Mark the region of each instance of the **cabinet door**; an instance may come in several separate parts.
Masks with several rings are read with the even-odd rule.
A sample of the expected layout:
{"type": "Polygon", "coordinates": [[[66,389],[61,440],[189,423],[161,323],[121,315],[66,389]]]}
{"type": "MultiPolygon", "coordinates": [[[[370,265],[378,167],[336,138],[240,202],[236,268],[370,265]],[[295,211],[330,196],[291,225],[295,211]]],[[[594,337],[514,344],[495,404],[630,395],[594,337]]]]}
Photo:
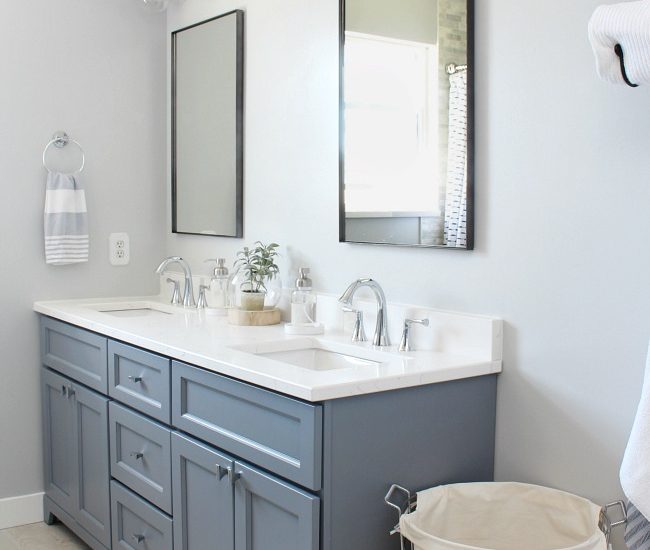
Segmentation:
{"type": "Polygon", "coordinates": [[[106,546],[110,547],[110,482],[108,432],[108,399],[78,384],[72,384],[70,392],[74,406],[76,446],[76,475],[78,480],[77,495],[77,509],[73,515],[78,522],[83,527],[100,542],[106,546]]]}
{"type": "Polygon", "coordinates": [[[238,463],[234,463],[238,478],[235,487],[235,550],[319,550],[320,499],[316,497],[260,471],[238,463]]]}
{"type": "Polygon", "coordinates": [[[76,461],[74,429],[74,404],[68,396],[68,390],[71,386],[71,382],[65,378],[51,371],[42,369],[42,406],[44,449],[44,465],[45,493],[68,514],[73,515],[76,508],[75,500],[77,481],[75,461],[76,461]]]}
{"type": "Polygon", "coordinates": [[[234,550],[233,478],[227,474],[234,466],[232,459],[204,445],[178,433],[172,433],[172,478],[174,522],[174,550],[234,550]]]}

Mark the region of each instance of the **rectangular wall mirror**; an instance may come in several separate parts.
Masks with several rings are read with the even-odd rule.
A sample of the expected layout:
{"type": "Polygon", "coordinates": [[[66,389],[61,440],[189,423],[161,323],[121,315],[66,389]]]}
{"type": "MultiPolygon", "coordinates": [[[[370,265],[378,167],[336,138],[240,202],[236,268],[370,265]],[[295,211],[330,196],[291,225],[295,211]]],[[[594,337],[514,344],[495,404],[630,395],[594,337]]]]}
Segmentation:
{"type": "Polygon", "coordinates": [[[472,0],[341,0],[340,61],[340,241],[408,246],[473,249],[473,27],[472,0]]]}
{"type": "Polygon", "coordinates": [[[172,36],[172,232],[180,233],[235,237],[243,237],[243,95],[244,11],[237,10],[174,32],[172,36]]]}

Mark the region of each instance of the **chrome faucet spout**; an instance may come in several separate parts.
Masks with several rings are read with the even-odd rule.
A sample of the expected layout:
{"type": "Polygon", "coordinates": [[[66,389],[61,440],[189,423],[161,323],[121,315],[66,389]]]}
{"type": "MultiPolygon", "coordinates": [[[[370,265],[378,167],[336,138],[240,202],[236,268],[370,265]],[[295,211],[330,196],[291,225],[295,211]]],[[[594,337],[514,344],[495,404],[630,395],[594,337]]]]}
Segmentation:
{"type": "Polygon", "coordinates": [[[156,274],[162,274],[168,266],[169,264],[176,263],[183,269],[184,278],[183,307],[195,307],[196,305],[194,298],[192,278],[191,270],[188,263],[183,258],[176,256],[172,257],[169,257],[162,261],[156,270],[156,274]]]}
{"type": "Polygon", "coordinates": [[[360,278],[349,285],[339,299],[339,302],[345,306],[351,307],[354,296],[359,288],[367,287],[372,290],[377,302],[377,319],[375,331],[373,338],[373,345],[380,346],[389,346],[390,344],[387,329],[387,306],[384,291],[377,281],[370,278],[360,278]]]}

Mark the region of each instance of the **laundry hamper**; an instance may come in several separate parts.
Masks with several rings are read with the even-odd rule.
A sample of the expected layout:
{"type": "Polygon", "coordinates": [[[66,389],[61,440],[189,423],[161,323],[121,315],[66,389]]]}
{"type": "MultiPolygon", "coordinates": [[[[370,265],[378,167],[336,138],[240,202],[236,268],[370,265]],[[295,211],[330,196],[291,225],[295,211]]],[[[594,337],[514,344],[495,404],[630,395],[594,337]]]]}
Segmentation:
{"type": "Polygon", "coordinates": [[[400,522],[391,533],[400,533],[403,550],[410,546],[415,550],[607,550],[611,527],[625,523],[625,505],[619,501],[602,508],[588,500],[565,492],[530,484],[486,482],[437,486],[413,495],[403,488],[393,484],[384,501],[400,512],[400,522]],[[616,522],[610,521],[606,509],[619,505],[623,519],[616,522]],[[401,492],[402,505],[394,503],[401,492]]]}

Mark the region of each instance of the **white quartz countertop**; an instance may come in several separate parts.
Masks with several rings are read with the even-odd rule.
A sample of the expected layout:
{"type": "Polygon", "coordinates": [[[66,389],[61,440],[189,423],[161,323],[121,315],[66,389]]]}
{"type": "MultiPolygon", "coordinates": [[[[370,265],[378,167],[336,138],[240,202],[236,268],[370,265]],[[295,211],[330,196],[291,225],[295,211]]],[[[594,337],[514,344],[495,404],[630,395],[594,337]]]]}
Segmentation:
{"type": "MultiPolygon", "coordinates": [[[[497,373],[501,371],[501,357],[491,356],[471,350],[466,354],[432,351],[398,352],[396,346],[380,349],[390,355],[391,361],[371,367],[330,370],[310,370],[237,349],[242,346],[249,347],[270,342],[306,338],[286,335],[282,324],[266,327],[246,327],[229,325],[226,317],[210,316],[200,311],[167,306],[167,310],[174,313],[138,317],[114,316],[89,307],[95,304],[155,302],[156,297],[126,298],[35,302],[34,311],[106,336],[218,373],[308,401],[315,402],[497,373]]],[[[370,343],[351,343],[349,335],[339,330],[326,330],[324,335],[310,338],[345,346],[348,351],[361,348],[372,348],[370,343]]]]}

